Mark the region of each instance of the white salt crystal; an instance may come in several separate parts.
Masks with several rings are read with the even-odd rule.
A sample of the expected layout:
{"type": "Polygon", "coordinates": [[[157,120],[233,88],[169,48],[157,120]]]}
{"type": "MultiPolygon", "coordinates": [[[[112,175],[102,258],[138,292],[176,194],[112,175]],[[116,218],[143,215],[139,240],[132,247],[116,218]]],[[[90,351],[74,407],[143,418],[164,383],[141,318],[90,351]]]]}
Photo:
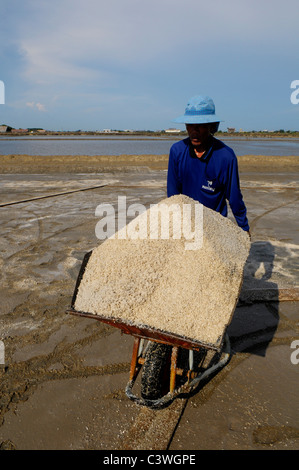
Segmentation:
{"type": "Polygon", "coordinates": [[[201,230],[200,221],[195,221],[196,207],[201,206],[203,217],[202,245],[197,249],[186,249],[186,244],[191,242],[183,234],[179,239],[177,228],[170,217],[170,239],[153,239],[149,236],[153,228],[150,223],[151,211],[158,209],[152,207],[121,229],[134,234],[143,234],[142,238],[128,239],[120,232],[94,249],[90,257],[78,290],[74,307],[78,311],[120,319],[125,322],[141,325],[179,335],[209,345],[218,347],[222,340],[226,327],[230,322],[238,299],[243,277],[243,269],[249,253],[250,245],[249,235],[228,219],[185,196],[180,195],[164,199],[160,203],[162,218],[167,214],[167,206],[175,204],[178,211],[185,204],[190,204],[193,220],[188,232],[201,230]]]}

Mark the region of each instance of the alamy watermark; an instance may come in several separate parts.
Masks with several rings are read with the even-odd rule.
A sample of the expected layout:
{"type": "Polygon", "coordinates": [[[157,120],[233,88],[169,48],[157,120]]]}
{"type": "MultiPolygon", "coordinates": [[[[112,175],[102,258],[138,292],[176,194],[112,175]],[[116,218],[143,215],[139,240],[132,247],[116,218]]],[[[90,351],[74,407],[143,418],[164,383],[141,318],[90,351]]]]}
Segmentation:
{"type": "Polygon", "coordinates": [[[291,103],[296,105],[297,104],[299,103],[299,80],[293,80],[291,83],[290,88],[295,90],[291,93],[290,97],[291,103]]]}
{"type": "Polygon", "coordinates": [[[106,203],[100,204],[96,207],[95,216],[100,218],[96,225],[95,230],[96,237],[101,240],[109,238],[115,240],[117,234],[117,239],[127,239],[131,240],[142,239],[149,239],[153,240],[162,239],[183,239],[185,242],[185,250],[195,250],[201,248],[203,240],[203,206],[197,202],[193,205],[188,203],[181,205],[174,203],[170,204],[162,203],[151,205],[149,210],[142,204],[138,203],[134,203],[127,206],[127,200],[126,196],[118,196],[117,211],[112,204],[106,203]],[[127,217],[131,218],[135,217],[127,224],[127,217]]]}
{"type": "Polygon", "coordinates": [[[299,340],[293,340],[291,344],[291,349],[296,349],[291,353],[290,360],[291,358],[291,363],[295,365],[299,364],[299,340]]]}
{"type": "Polygon", "coordinates": [[[5,104],[5,86],[3,81],[1,79],[0,81],[0,104],[5,104]]]}

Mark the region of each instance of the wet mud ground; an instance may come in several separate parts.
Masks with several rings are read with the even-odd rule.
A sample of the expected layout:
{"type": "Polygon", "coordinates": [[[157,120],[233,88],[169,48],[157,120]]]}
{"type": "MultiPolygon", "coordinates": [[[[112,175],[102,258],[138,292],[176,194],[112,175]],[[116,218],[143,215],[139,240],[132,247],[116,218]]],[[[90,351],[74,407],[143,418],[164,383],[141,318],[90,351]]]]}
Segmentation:
{"type": "Polygon", "coordinates": [[[96,223],[95,208],[102,203],[112,203],[117,210],[117,196],[127,196],[127,204],[138,203],[148,206],[166,197],[166,160],[148,157],[137,161],[105,160],[90,164],[79,157],[73,162],[52,162],[44,156],[41,163],[21,157],[18,164],[10,157],[0,159],[1,269],[0,339],[4,345],[5,359],[0,368],[0,448],[23,450],[85,449],[108,450],[190,450],[279,449],[294,450],[299,448],[298,363],[292,343],[299,340],[298,321],[299,291],[298,257],[299,253],[298,213],[298,191],[299,158],[261,162],[257,157],[240,159],[241,184],[251,226],[252,247],[245,269],[243,286],[238,305],[228,330],[232,351],[230,362],[190,396],[181,396],[164,409],[154,410],[138,405],[127,398],[124,391],[128,381],[133,342],[132,337],[98,321],[66,314],[71,303],[76,281],[84,255],[100,243],[95,234],[96,223]]]}

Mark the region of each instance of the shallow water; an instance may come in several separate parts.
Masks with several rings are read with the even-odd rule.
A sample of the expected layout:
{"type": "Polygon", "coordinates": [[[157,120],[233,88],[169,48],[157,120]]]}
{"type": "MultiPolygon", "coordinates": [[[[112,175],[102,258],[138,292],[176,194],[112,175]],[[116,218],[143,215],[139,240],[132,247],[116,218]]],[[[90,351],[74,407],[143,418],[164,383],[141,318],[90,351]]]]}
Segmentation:
{"type": "MultiPolygon", "coordinates": [[[[130,138],[121,136],[105,137],[100,137],[94,136],[90,137],[82,136],[75,137],[55,136],[34,136],[14,137],[0,136],[0,155],[22,154],[31,155],[117,155],[161,155],[168,154],[172,144],[176,142],[179,138],[174,138],[170,139],[154,137],[130,138]]],[[[287,156],[294,155],[299,157],[299,140],[245,139],[223,138],[223,141],[233,149],[237,155],[264,155],[287,156]]]]}

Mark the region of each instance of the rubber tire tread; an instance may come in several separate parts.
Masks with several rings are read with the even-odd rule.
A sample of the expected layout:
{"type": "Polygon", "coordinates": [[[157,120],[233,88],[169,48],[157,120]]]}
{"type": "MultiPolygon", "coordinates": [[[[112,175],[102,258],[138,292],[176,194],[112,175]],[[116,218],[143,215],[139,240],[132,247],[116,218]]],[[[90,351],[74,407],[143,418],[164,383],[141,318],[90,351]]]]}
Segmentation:
{"type": "Polygon", "coordinates": [[[170,359],[172,348],[171,346],[155,342],[150,342],[145,357],[145,361],[143,367],[141,379],[141,397],[148,400],[155,400],[160,398],[169,391],[170,363],[170,359]],[[167,385],[168,389],[165,388],[165,382],[168,381],[167,385]]]}

